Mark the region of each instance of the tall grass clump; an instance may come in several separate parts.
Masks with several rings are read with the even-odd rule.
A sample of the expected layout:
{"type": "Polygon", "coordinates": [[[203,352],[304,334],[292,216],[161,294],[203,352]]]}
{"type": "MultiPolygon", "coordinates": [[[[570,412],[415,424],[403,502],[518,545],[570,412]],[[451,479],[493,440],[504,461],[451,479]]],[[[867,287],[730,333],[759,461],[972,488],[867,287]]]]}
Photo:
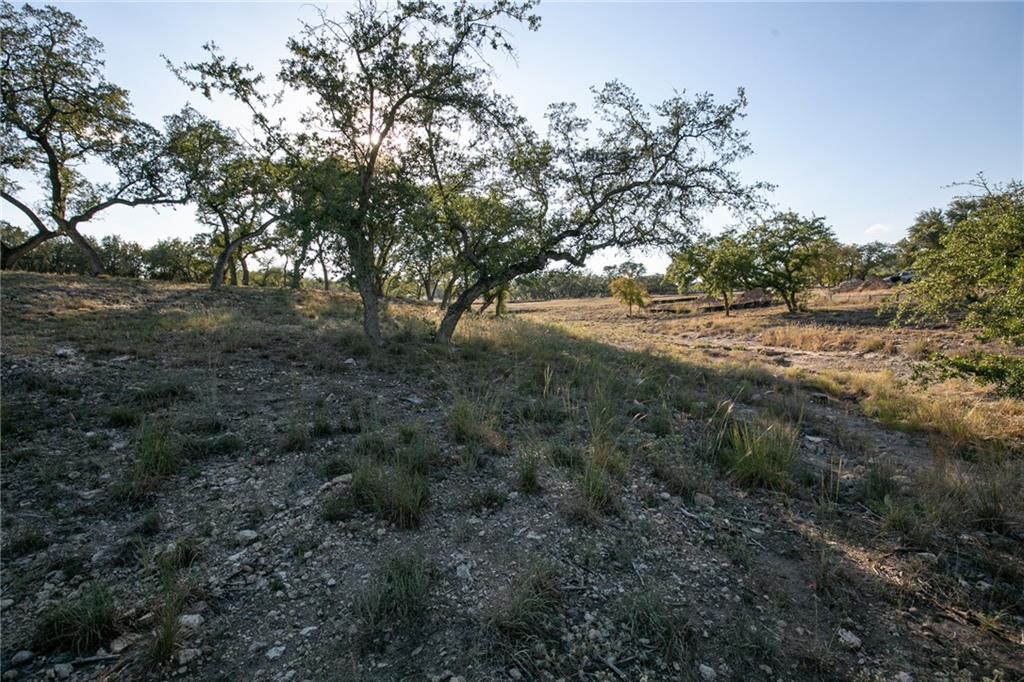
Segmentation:
{"type": "Polygon", "coordinates": [[[727,470],[738,484],[749,487],[760,487],[778,490],[787,488],[797,460],[797,429],[790,424],[773,416],[755,415],[750,421],[736,417],[729,407],[725,412],[720,412],[711,422],[716,426],[711,449],[720,466],[727,470]]]}
{"type": "Polygon", "coordinates": [[[62,650],[69,650],[78,654],[90,653],[103,646],[117,635],[114,601],[110,590],[102,585],[94,583],[85,587],[78,596],[66,599],[44,611],[34,639],[33,645],[36,650],[48,652],[62,650]]]}
{"type": "Polygon", "coordinates": [[[429,568],[423,555],[414,550],[388,559],[366,587],[356,595],[353,605],[353,610],[361,634],[365,637],[376,635],[387,625],[398,622],[412,620],[425,612],[430,583],[429,568]]]}

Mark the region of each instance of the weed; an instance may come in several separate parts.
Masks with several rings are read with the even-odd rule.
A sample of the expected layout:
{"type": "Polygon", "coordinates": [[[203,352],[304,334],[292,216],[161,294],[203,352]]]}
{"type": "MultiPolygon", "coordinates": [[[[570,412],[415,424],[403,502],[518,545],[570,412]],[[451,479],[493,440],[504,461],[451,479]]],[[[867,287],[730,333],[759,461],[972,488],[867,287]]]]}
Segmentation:
{"type": "Polygon", "coordinates": [[[644,427],[653,434],[660,436],[666,436],[671,434],[673,429],[673,415],[672,410],[666,403],[659,403],[648,409],[644,423],[644,427]]]}
{"type": "Polygon", "coordinates": [[[362,433],[355,438],[352,445],[352,453],[354,457],[372,458],[381,461],[389,459],[393,451],[393,447],[385,435],[379,431],[371,431],[362,433]]]}
{"type": "Polygon", "coordinates": [[[46,549],[50,543],[42,531],[36,528],[29,528],[10,541],[7,551],[15,557],[22,557],[46,549]]]}
{"type": "Polygon", "coordinates": [[[394,470],[376,467],[368,460],[364,460],[354,469],[351,490],[355,504],[374,511],[381,517],[405,529],[418,528],[429,505],[429,481],[421,474],[401,468],[394,470]]]}
{"type": "Polygon", "coordinates": [[[286,451],[292,452],[305,450],[311,443],[311,434],[309,428],[305,425],[293,419],[288,425],[282,438],[281,447],[286,451]]]}
{"type": "Polygon", "coordinates": [[[471,492],[467,500],[467,507],[479,513],[486,509],[498,509],[504,506],[508,500],[508,494],[505,492],[493,486],[488,486],[482,489],[476,489],[471,492]]]}
{"type": "Polygon", "coordinates": [[[186,381],[179,378],[172,378],[159,380],[135,392],[133,402],[140,407],[151,410],[156,408],[167,407],[174,403],[185,399],[191,396],[191,391],[186,381]]]}
{"type": "Polygon", "coordinates": [[[348,494],[343,492],[333,494],[327,498],[322,509],[321,515],[324,520],[332,523],[350,519],[355,508],[352,497],[348,494]]]}

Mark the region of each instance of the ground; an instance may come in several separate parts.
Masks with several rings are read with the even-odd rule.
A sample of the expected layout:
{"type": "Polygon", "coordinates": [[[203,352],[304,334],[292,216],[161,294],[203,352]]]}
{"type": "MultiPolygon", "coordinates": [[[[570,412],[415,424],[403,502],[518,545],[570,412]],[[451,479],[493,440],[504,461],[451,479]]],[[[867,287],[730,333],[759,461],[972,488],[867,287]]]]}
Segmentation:
{"type": "Polygon", "coordinates": [[[344,294],[252,288],[211,292],[200,287],[6,272],[2,278],[2,662],[4,679],[580,679],[607,680],[745,679],[1021,679],[1024,674],[1024,563],[1020,490],[1024,405],[963,381],[916,384],[912,368],[929,351],[975,346],[971,337],[953,329],[890,330],[867,294],[812,302],[808,313],[789,315],[775,307],[724,314],[627,313],[608,299],[515,304],[506,320],[466,319],[451,349],[428,341],[438,314],[425,304],[389,303],[386,349],[371,348],[358,331],[357,300],[344,294]]]}

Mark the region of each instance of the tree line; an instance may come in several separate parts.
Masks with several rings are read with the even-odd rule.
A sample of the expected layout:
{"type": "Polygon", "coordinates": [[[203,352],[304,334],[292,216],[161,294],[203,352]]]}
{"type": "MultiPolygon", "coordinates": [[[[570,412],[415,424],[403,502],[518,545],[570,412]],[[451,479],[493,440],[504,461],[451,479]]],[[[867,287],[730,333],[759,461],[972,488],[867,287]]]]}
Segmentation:
{"type": "MultiPolygon", "coordinates": [[[[381,4],[363,0],[340,15],[322,9],[288,40],[278,71],[264,74],[206,44],[201,60],[166,66],[200,98],[240,102],[250,114],[252,133],[244,135],[187,104],[155,126],[134,116],[128,91],[105,79],[102,46],[73,14],[56,8],[1,4],[0,27],[2,122],[0,129],[0,197],[28,223],[28,231],[5,223],[0,254],[2,267],[123,274],[211,283],[251,281],[254,262],[266,281],[296,284],[312,269],[327,288],[334,277],[346,282],[361,298],[364,330],[373,343],[382,344],[379,300],[386,295],[413,295],[437,302],[443,310],[436,340],[447,343],[462,316],[477,301],[499,306],[511,296],[587,295],[621,277],[642,278],[653,288],[694,283],[723,292],[744,268],[742,283],[770,288],[795,309],[799,287],[813,278],[822,283],[911,262],[901,245],[842,246],[820,218],[786,212],[761,221],[747,231],[699,237],[700,218],[720,206],[741,217],[764,213],[768,183],[742,181],[735,166],[752,151],[741,123],[747,102],[742,89],[724,103],[705,93],[675,95],[655,105],[644,105],[626,84],[614,80],[592,88],[592,115],[582,116],[574,103],[551,103],[544,130],[535,129],[494,86],[490,59],[516,53],[510,39],[515,28],[540,29],[534,0],[500,0],[487,4],[422,0],[381,4]],[[112,237],[95,241],[81,234],[82,227],[111,207],[193,205],[203,232],[191,240],[165,239],[148,250],[112,237]],[[627,270],[592,276],[582,270],[590,255],[608,249],[660,248],[676,251],[667,279],[627,270]],[[293,96],[310,103],[298,118],[280,119],[276,103],[293,96]],[[43,190],[41,201],[26,199],[25,181],[43,190]],[[284,267],[270,265],[270,256],[284,259],[284,267]]],[[[948,211],[924,216],[917,240],[941,240],[942,225],[958,219],[948,211]]]]}

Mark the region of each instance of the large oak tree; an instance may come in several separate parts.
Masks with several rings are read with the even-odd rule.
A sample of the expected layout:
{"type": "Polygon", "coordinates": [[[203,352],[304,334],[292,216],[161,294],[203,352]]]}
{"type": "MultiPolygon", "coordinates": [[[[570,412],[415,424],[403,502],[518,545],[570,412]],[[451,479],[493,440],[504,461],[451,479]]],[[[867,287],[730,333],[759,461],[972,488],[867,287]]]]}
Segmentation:
{"type": "Polygon", "coordinates": [[[133,115],[127,91],[107,81],[103,75],[102,46],[73,14],[54,8],[25,5],[21,10],[6,2],[0,6],[0,176],[0,197],[26,217],[36,232],[20,243],[2,243],[2,268],[12,268],[22,256],[49,240],[66,235],[83,253],[94,275],[104,271],[100,255],[80,232],[80,227],[103,211],[117,205],[132,206],[178,203],[184,199],[180,183],[176,182],[168,162],[165,135],[133,115]],[[25,197],[18,178],[26,175],[38,178],[46,197],[37,207],[25,197]],[[114,179],[108,182],[89,181],[83,170],[88,164],[91,175],[98,166],[106,168],[114,179]]]}

